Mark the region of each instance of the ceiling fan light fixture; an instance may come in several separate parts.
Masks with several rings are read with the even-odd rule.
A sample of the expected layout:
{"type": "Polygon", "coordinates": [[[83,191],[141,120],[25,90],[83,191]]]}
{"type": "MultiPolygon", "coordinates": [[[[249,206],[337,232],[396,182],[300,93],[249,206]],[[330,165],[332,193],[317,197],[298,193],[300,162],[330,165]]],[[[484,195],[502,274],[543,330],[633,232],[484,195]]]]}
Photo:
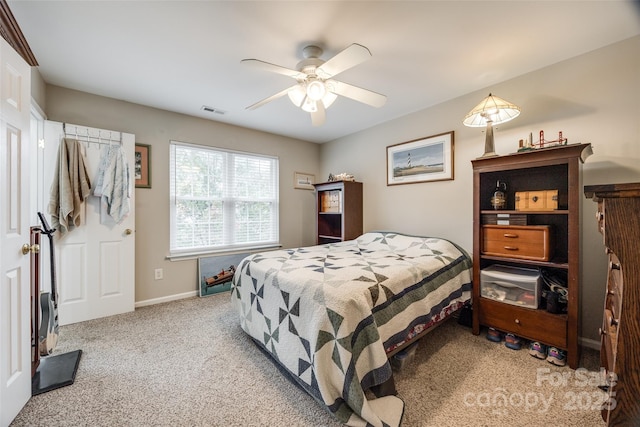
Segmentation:
{"type": "Polygon", "coordinates": [[[302,104],[301,108],[305,111],[311,113],[313,113],[317,111],[317,106],[316,101],[313,100],[307,96],[306,96],[303,103],[302,104]]]}
{"type": "Polygon", "coordinates": [[[301,107],[306,96],[306,91],[302,84],[300,84],[289,90],[287,94],[292,103],[297,107],[301,107]]]}
{"type": "Polygon", "coordinates": [[[330,107],[337,98],[337,94],[328,91],[322,99],[322,102],[325,108],[326,109],[330,107]]]}
{"type": "Polygon", "coordinates": [[[319,80],[314,80],[307,84],[306,93],[309,98],[314,101],[318,101],[322,100],[325,95],[327,91],[323,82],[319,80]]]}
{"type": "Polygon", "coordinates": [[[333,80],[333,77],[363,62],[371,57],[371,52],[365,47],[355,42],[326,61],[320,58],[322,49],[314,45],[306,46],[303,50],[303,60],[298,63],[295,70],[255,59],[243,59],[242,62],[268,71],[287,76],[296,80],[296,84],[249,106],[247,109],[253,110],[281,97],[286,94],[294,105],[306,112],[310,112],[313,126],[321,126],[325,121],[325,112],[334,102],[339,95],[375,107],[380,107],[385,104],[386,96],[345,83],[333,80]]]}
{"type": "MultiPolygon", "coordinates": [[[[305,111],[309,112],[313,112],[317,111],[317,106],[316,102],[322,102],[325,109],[329,108],[337,98],[337,94],[328,91],[324,83],[317,81],[319,83],[323,86],[323,90],[325,91],[324,96],[317,100],[310,96],[308,88],[311,84],[307,85],[301,83],[287,92],[288,97],[295,106],[301,108],[305,111]]],[[[312,91],[316,89],[312,89],[312,91]]]]}

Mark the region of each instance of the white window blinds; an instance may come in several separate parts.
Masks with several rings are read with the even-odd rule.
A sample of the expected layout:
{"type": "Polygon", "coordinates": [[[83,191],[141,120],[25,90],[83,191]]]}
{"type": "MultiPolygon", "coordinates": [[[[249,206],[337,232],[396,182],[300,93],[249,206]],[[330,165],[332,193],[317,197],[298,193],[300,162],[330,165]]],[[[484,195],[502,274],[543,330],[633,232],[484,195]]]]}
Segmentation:
{"type": "Polygon", "coordinates": [[[170,148],[171,255],[176,255],[227,249],[232,250],[273,245],[277,245],[279,240],[278,195],[278,158],[193,145],[171,141],[170,148]]]}

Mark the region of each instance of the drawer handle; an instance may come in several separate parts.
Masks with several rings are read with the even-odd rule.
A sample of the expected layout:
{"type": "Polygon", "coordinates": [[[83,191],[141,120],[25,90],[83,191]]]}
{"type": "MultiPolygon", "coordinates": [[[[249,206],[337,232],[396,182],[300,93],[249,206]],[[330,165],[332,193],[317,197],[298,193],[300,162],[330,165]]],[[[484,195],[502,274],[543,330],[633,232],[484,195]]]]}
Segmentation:
{"type": "Polygon", "coordinates": [[[521,323],[519,319],[515,319],[515,323],[519,325],[521,323]]]}
{"type": "Polygon", "coordinates": [[[604,217],[604,216],[603,212],[599,211],[596,211],[596,220],[601,221],[604,217]]]}
{"type": "Polygon", "coordinates": [[[611,289],[610,288],[607,292],[608,295],[615,295],[615,291],[611,289]]]}
{"type": "Polygon", "coordinates": [[[610,262],[610,269],[613,270],[620,270],[620,264],[618,263],[610,262]]]}
{"type": "Polygon", "coordinates": [[[505,250],[516,251],[518,250],[518,247],[505,246],[503,247],[505,250]]]}
{"type": "Polygon", "coordinates": [[[617,326],[619,322],[618,320],[612,317],[610,321],[611,326],[617,326]]]}
{"type": "Polygon", "coordinates": [[[607,335],[607,332],[601,328],[599,328],[599,333],[602,337],[603,336],[607,335]]]}
{"type": "Polygon", "coordinates": [[[505,233],[504,232],[503,237],[510,238],[518,238],[518,235],[516,234],[509,233],[505,233]]]}

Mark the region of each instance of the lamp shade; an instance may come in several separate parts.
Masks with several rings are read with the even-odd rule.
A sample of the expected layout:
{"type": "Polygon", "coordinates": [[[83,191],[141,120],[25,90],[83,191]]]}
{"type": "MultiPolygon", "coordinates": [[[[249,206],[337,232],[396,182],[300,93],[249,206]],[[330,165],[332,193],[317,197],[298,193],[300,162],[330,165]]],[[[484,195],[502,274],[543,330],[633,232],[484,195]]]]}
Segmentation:
{"type": "Polygon", "coordinates": [[[465,117],[463,124],[469,127],[485,127],[489,121],[495,124],[503,123],[513,119],[520,114],[520,108],[514,104],[510,103],[499,97],[490,94],[486,98],[470,111],[465,117]]]}
{"type": "Polygon", "coordinates": [[[306,96],[306,92],[305,88],[301,85],[300,84],[289,90],[288,93],[287,93],[292,103],[298,107],[301,107],[306,96]]]}

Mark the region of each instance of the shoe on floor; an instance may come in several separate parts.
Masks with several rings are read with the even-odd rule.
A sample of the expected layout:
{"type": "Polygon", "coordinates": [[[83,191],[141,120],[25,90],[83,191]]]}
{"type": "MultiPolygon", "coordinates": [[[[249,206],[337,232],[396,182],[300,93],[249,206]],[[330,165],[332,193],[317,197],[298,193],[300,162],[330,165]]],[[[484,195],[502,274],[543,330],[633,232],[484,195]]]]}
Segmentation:
{"type": "Polygon", "coordinates": [[[565,366],[566,362],[566,356],[565,352],[555,347],[550,347],[547,356],[546,360],[551,363],[557,366],[565,366]]]}
{"type": "Polygon", "coordinates": [[[494,342],[501,342],[503,338],[503,334],[499,331],[493,328],[489,328],[489,329],[486,336],[487,339],[494,342]]]}
{"type": "Polygon", "coordinates": [[[529,354],[532,356],[543,360],[547,358],[547,351],[548,347],[545,345],[539,342],[532,342],[530,345],[529,350],[529,354]]]}
{"type": "Polygon", "coordinates": [[[505,340],[505,346],[511,349],[516,350],[520,350],[522,347],[522,339],[510,333],[506,335],[505,340]]]}

